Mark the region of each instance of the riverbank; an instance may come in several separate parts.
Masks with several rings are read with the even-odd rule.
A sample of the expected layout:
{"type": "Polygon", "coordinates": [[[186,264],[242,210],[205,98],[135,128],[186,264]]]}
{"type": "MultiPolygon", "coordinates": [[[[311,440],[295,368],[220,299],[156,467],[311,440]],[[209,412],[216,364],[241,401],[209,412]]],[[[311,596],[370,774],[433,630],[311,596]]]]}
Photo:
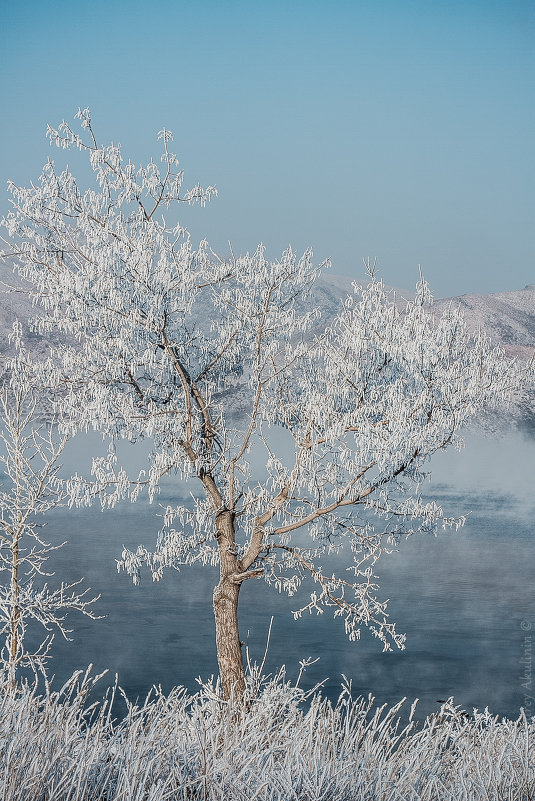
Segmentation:
{"type": "Polygon", "coordinates": [[[250,702],[247,711],[238,711],[219,699],[217,687],[204,683],[195,695],[179,687],[166,696],[156,690],[139,706],[128,704],[128,715],[121,721],[113,720],[113,690],[100,702],[87,703],[97,690],[90,674],[74,676],[59,692],[39,695],[33,687],[23,687],[14,694],[3,690],[0,702],[0,798],[4,801],[165,801],[194,800],[261,801],[363,801],[371,799],[405,799],[413,801],[531,800],[535,793],[535,718],[528,720],[522,711],[517,720],[498,719],[487,711],[468,714],[449,701],[422,723],[415,722],[410,702],[377,709],[372,698],[352,698],[350,686],[343,687],[338,701],[333,704],[318,693],[311,695],[288,682],[283,672],[268,679],[250,678],[250,702]]]}

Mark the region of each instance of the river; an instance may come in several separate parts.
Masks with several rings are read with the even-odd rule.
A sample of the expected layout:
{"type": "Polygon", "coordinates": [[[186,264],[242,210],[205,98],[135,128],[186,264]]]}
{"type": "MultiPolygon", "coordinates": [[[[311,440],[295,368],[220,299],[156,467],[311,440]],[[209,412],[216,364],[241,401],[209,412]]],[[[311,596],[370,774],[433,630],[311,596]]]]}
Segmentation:
{"type": "MultiPolygon", "coordinates": [[[[297,602],[268,589],[261,581],[245,583],[240,599],[240,629],[252,659],[261,660],[272,615],[273,623],[266,672],[286,664],[289,677],[296,677],[301,658],[320,657],[304,676],[306,687],[326,678],[323,692],[335,700],[340,689],[342,673],[351,679],[355,695],[372,693],[380,703],[418,697],[420,716],[436,710],[440,700],[451,696],[466,709],[489,707],[492,713],[516,718],[520,707],[527,704],[535,715],[531,680],[532,635],[535,628],[534,538],[535,498],[534,486],[535,438],[517,430],[505,436],[470,435],[465,451],[442,454],[433,460],[433,482],[426,486],[424,494],[439,501],[448,515],[468,514],[466,525],[460,531],[413,536],[377,566],[383,598],[390,598],[390,615],[407,637],[406,650],[383,654],[380,643],[364,631],[360,642],[350,643],[344,635],[342,622],[325,614],[294,621],[291,612],[297,602]]],[[[117,574],[115,562],[124,546],[153,545],[159,525],[155,507],[140,499],[135,505],[124,503],[110,512],[98,509],[58,510],[48,515],[47,535],[69,543],[50,558],[59,579],[74,580],[82,576],[100,598],[96,610],[107,617],[96,621],[72,616],[73,642],[55,641],[49,670],[59,683],[74,671],[93,663],[95,671],[110,669],[130,698],[143,697],[154,683],[168,690],[177,683],[195,689],[197,676],[208,678],[217,671],[211,598],[217,575],[215,568],[185,567],[180,573],[170,570],[158,584],[147,574],[139,587],[134,587],[126,574],[117,574]]],[[[73,442],[66,462],[69,469],[86,463],[92,440],[73,442]]],[[[168,484],[160,501],[170,502],[172,488],[168,484]]]]}

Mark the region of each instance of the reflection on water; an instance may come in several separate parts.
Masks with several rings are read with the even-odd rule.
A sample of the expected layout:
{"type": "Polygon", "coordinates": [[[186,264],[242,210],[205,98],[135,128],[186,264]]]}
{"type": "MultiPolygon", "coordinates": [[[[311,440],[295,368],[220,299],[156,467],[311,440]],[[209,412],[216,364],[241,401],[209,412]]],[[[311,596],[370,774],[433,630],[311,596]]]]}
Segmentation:
{"type": "MultiPolygon", "coordinates": [[[[402,696],[421,698],[420,715],[438,708],[437,700],[452,696],[467,709],[489,707],[492,712],[515,717],[524,701],[522,666],[526,633],[520,624],[535,626],[534,554],[533,517],[535,510],[533,487],[534,441],[515,434],[504,440],[472,438],[463,454],[446,454],[434,463],[435,482],[424,491],[441,502],[447,514],[471,513],[463,530],[440,532],[437,537],[412,537],[378,567],[382,597],[390,599],[390,616],[407,635],[406,651],[382,654],[380,643],[364,631],[361,642],[348,643],[339,619],[311,616],[295,622],[290,612],[299,602],[279,595],[261,583],[245,582],[241,597],[241,633],[254,660],[262,658],[270,617],[275,616],[266,669],[271,671],[285,662],[290,675],[297,675],[299,660],[309,656],[321,658],[306,674],[307,686],[328,676],[324,691],[334,699],[339,692],[342,673],[351,678],[355,694],[373,693],[379,701],[395,702],[402,696]]],[[[210,598],[218,571],[197,567],[168,572],[161,583],[152,583],[148,575],[140,587],[133,587],[126,574],[116,574],[115,561],[124,545],[153,544],[159,524],[146,500],[103,513],[98,510],[61,510],[48,516],[48,532],[70,543],[53,557],[58,576],[70,581],[83,575],[92,589],[102,594],[98,609],[108,616],[102,620],[71,619],[75,630],[73,643],[56,642],[51,670],[60,681],[92,661],[98,671],[109,667],[131,699],[145,694],[153,683],[167,690],[179,683],[194,689],[197,675],[206,678],[217,671],[210,598]]],[[[79,446],[73,460],[86,459],[79,446]]]]}

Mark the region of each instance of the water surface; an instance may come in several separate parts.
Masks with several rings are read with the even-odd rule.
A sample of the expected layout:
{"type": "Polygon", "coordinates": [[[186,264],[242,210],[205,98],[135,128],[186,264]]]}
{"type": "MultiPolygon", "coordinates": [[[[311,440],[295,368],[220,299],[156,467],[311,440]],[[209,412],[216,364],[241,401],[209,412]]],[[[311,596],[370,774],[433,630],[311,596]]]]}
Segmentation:
{"type": "MultiPolygon", "coordinates": [[[[382,653],[381,644],[365,631],[360,642],[350,643],[344,635],[342,622],[325,614],[294,621],[291,612],[300,602],[280,595],[260,582],[246,582],[241,593],[240,628],[252,658],[261,661],[271,615],[274,619],[266,671],[286,664],[290,676],[297,676],[300,658],[321,657],[305,674],[306,687],[326,678],[324,693],[335,699],[339,693],[342,673],[351,679],[355,694],[373,693],[379,702],[420,697],[420,715],[438,709],[438,700],[451,696],[466,709],[489,707],[493,713],[515,717],[535,691],[522,686],[527,643],[535,626],[535,592],[532,569],[535,563],[533,468],[535,461],[535,441],[515,432],[504,438],[471,437],[465,452],[442,455],[433,462],[434,479],[424,492],[439,501],[448,515],[470,514],[460,532],[440,532],[435,536],[413,536],[377,566],[383,598],[390,598],[390,616],[408,637],[404,652],[382,653]]],[[[81,576],[101,596],[97,609],[107,617],[96,621],[73,615],[73,643],[56,641],[50,670],[60,680],[92,661],[97,671],[110,669],[130,697],[144,696],[154,683],[168,690],[177,683],[195,689],[197,676],[208,678],[217,671],[211,599],[218,572],[213,568],[191,567],[178,572],[169,570],[162,581],[154,584],[147,573],[140,587],[134,587],[126,574],[117,574],[115,562],[124,546],[153,545],[160,523],[154,514],[159,510],[142,499],[135,505],[124,503],[110,512],[97,509],[59,510],[48,515],[48,534],[70,542],[52,561],[58,577],[71,581],[81,576]]],[[[68,455],[69,468],[87,463],[89,444],[80,440],[68,455]]],[[[181,497],[181,489],[167,484],[160,500],[165,504],[181,497]]],[[[142,457],[131,454],[131,462],[142,457]]]]}

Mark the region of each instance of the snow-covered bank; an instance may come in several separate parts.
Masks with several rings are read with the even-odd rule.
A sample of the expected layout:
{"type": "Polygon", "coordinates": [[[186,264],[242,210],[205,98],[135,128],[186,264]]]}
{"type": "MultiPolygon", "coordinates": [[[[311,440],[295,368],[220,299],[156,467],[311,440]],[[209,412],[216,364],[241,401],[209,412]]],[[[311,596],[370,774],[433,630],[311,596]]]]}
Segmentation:
{"type": "Polygon", "coordinates": [[[131,706],[125,721],[115,722],[108,702],[87,708],[87,697],[94,683],[88,676],[70,681],[61,691],[41,697],[27,687],[14,696],[4,691],[0,701],[0,798],[4,801],[165,801],[188,799],[282,801],[361,801],[372,799],[405,799],[413,801],[506,801],[526,801],[535,795],[535,719],[500,720],[487,712],[468,714],[448,703],[420,726],[410,721],[409,705],[375,709],[372,699],[352,699],[349,688],[344,688],[335,706],[318,694],[307,700],[303,691],[287,682],[283,673],[269,680],[250,680],[251,698],[247,712],[238,712],[222,702],[211,685],[203,685],[194,697],[179,687],[167,696],[155,692],[141,707],[131,706]]]}

